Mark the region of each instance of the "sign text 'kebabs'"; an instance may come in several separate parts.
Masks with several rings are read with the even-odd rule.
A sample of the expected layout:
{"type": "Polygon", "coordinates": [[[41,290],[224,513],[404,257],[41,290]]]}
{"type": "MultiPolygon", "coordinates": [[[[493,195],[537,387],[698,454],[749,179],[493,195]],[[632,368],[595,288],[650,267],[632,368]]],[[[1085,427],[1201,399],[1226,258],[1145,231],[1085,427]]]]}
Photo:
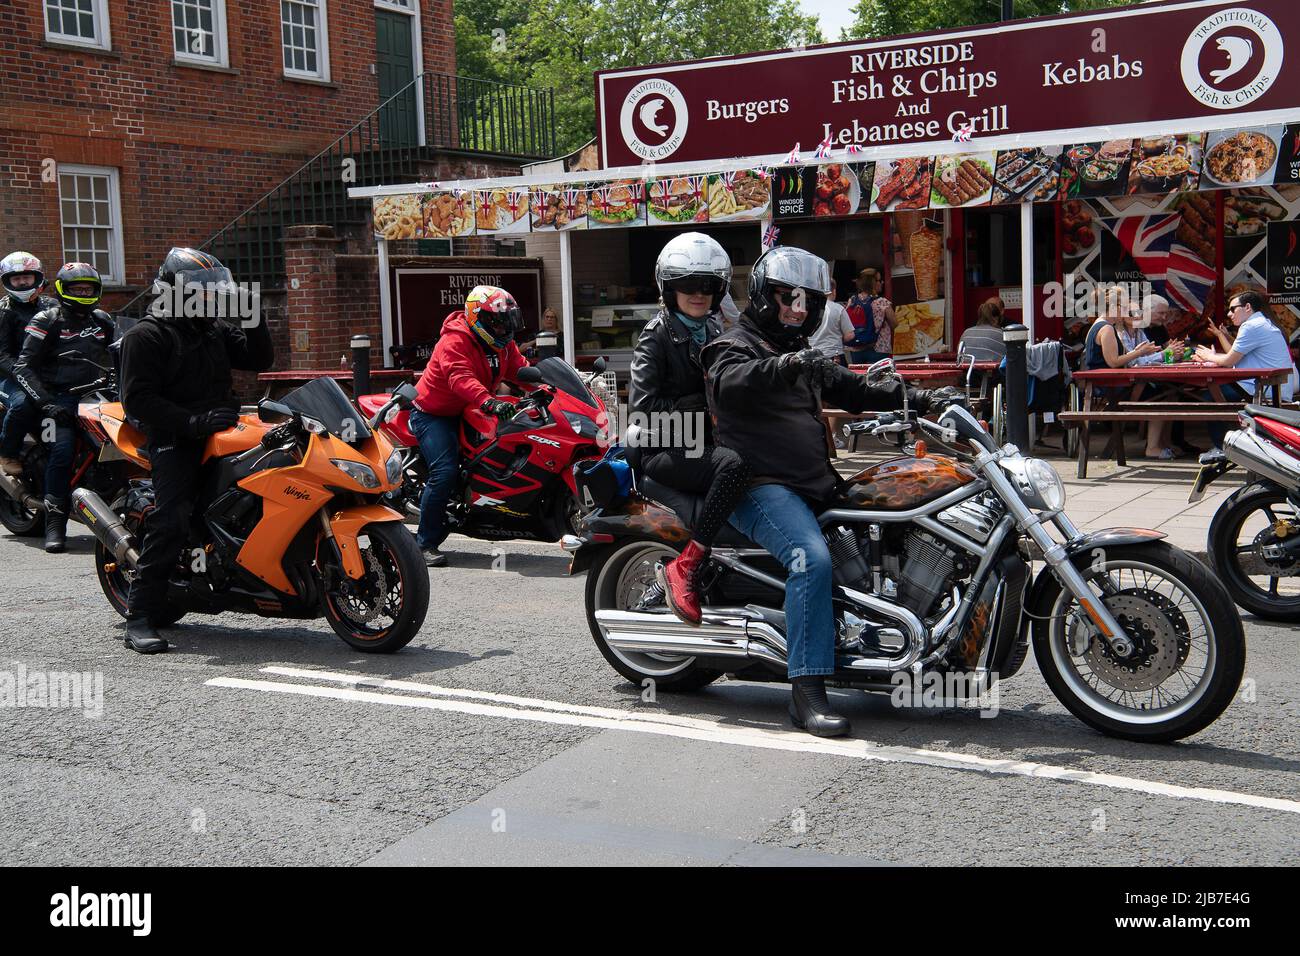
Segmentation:
{"type": "Polygon", "coordinates": [[[917,146],[916,154],[936,152],[957,134],[981,138],[1021,136],[1036,143],[1110,139],[1111,128],[1134,125],[1179,124],[1186,128],[1277,123],[1300,109],[1300,3],[1289,0],[1163,3],[907,37],[597,72],[596,91],[604,166],[772,155],[797,142],[820,142],[829,137],[834,147],[917,146]]]}

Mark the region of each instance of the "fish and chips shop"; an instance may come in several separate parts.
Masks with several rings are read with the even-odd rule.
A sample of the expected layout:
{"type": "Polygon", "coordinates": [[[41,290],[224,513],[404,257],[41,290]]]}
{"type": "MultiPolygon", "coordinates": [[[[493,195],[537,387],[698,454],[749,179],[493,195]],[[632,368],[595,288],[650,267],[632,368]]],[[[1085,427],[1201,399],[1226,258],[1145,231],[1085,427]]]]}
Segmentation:
{"type": "MultiPolygon", "coordinates": [[[[353,196],[373,197],[382,276],[388,275],[384,236],[394,220],[411,224],[420,237],[515,236],[544,266],[536,301],[560,311],[566,357],[580,363],[603,354],[625,370],[641,326],[657,311],[652,263],[673,233],[694,228],[716,237],[736,264],[732,296],[743,308],[749,266],[775,243],[805,247],[829,261],[842,301],[862,268],[879,269],[898,318],[893,353],[903,358],[950,352],[984,300],[997,294],[1035,339],[1078,339],[1093,316],[1081,291],[1108,282],[1127,282],[1169,300],[1179,335],[1195,332],[1241,288],[1267,290],[1277,322],[1294,342],[1300,335],[1300,43],[1300,5],[1289,0],[1173,1],[910,36],[598,72],[594,78],[599,170],[353,189],[353,196]]],[[[402,342],[402,324],[385,311],[385,345],[402,342]]]]}

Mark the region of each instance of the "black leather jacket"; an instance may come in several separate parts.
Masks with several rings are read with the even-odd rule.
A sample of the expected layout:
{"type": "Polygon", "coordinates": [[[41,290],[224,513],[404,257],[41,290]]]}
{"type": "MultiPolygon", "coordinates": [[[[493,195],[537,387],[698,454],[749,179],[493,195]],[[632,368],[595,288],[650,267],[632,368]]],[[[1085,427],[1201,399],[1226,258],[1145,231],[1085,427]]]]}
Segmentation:
{"type": "Polygon", "coordinates": [[[26,336],[13,373],[18,382],[39,406],[47,405],[55,396],[69,394],[73,388],[89,384],[103,377],[113,364],[109,348],[113,340],[114,322],[108,313],[97,309],[88,314],[77,314],[60,304],[36,314],[26,328],[26,336]]]}
{"type": "MultiPolygon", "coordinates": [[[[683,323],[667,309],[662,310],[643,328],[633,355],[628,395],[630,411],[649,416],[652,424],[655,413],[688,412],[704,412],[705,378],[700,349],[683,323]]],[[[721,318],[715,313],[706,319],[706,342],[712,342],[721,332],[721,318]]],[[[705,415],[706,444],[712,444],[711,424],[705,415]]]]}
{"type": "Polygon", "coordinates": [[[18,362],[26,332],[26,328],[37,314],[47,309],[58,307],[58,301],[46,296],[38,296],[27,302],[22,302],[10,296],[4,296],[0,301],[0,381],[11,377],[14,365],[18,362]]]}

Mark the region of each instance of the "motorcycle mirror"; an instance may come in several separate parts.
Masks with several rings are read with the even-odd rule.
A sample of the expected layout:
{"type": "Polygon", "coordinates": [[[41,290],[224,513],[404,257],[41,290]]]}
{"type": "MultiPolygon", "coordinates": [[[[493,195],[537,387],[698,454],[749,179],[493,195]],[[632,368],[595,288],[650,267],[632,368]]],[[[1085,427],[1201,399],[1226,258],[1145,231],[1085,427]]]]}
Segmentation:
{"type": "Polygon", "coordinates": [[[892,373],[896,372],[896,363],[892,357],[888,357],[871,364],[867,369],[865,374],[868,381],[879,378],[888,373],[892,373]]]}
{"type": "Polygon", "coordinates": [[[602,356],[597,357],[592,366],[594,371],[598,374],[603,373],[606,369],[608,364],[606,358],[602,356]]]}
{"type": "Polygon", "coordinates": [[[516,375],[518,382],[525,384],[540,384],[543,380],[542,373],[534,366],[526,366],[519,369],[516,375]]]}
{"type": "Polygon", "coordinates": [[[257,406],[257,413],[260,421],[270,423],[278,422],[284,419],[293,417],[293,411],[287,405],[268,399],[262,399],[257,406]]]}
{"type": "Polygon", "coordinates": [[[393,390],[393,394],[399,404],[405,407],[413,403],[417,394],[417,389],[412,383],[403,383],[393,390]]]}

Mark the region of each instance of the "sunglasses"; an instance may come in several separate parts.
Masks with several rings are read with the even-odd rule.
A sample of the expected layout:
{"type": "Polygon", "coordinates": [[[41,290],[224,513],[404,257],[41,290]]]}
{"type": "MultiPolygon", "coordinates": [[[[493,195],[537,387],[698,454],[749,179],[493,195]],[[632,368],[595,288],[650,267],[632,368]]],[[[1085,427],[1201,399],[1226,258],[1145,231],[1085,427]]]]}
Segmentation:
{"type": "Polygon", "coordinates": [[[721,293],[726,286],[720,278],[712,276],[689,276],[672,281],[667,285],[672,291],[688,295],[698,295],[702,294],[713,295],[721,293]]]}

